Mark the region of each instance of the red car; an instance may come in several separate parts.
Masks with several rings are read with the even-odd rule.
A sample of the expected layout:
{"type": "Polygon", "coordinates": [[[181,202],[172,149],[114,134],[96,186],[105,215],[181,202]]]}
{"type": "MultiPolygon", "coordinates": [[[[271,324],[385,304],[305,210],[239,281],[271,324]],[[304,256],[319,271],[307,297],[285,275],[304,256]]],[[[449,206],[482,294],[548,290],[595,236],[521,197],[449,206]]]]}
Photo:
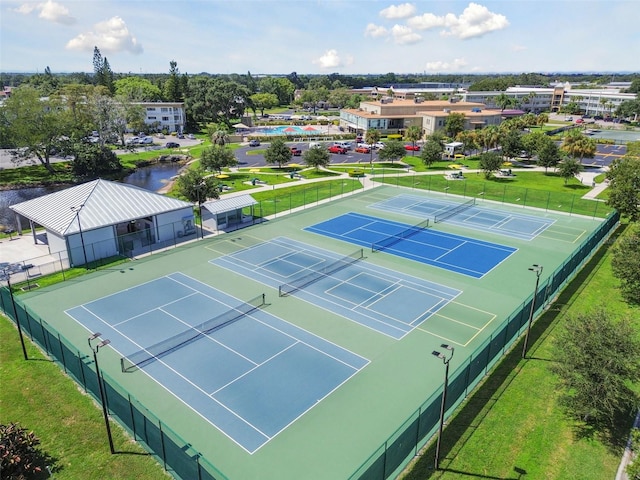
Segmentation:
{"type": "Polygon", "coordinates": [[[291,152],[293,156],[301,156],[302,152],[299,148],[295,147],[290,147],[291,152]]]}
{"type": "Polygon", "coordinates": [[[331,153],[342,154],[346,154],[348,150],[347,149],[347,148],[337,145],[333,145],[329,147],[328,150],[331,153]]]}
{"type": "Polygon", "coordinates": [[[418,145],[414,145],[406,144],[408,145],[404,145],[405,150],[410,151],[418,151],[420,150],[420,146],[418,145]]]}
{"type": "Polygon", "coordinates": [[[355,148],[355,152],[358,153],[370,153],[371,149],[368,147],[362,146],[358,146],[360,147],[355,148]]]}

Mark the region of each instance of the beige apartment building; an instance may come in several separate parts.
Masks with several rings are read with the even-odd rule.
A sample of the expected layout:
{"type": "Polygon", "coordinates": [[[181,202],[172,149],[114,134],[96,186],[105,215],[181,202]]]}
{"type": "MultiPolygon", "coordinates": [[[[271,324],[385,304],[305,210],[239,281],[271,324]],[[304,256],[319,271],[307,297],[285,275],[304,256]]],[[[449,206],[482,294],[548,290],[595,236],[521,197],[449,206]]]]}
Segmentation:
{"type": "Polygon", "coordinates": [[[411,126],[419,126],[422,130],[424,135],[430,135],[444,128],[447,117],[452,113],[462,113],[465,117],[465,130],[479,129],[491,125],[499,125],[502,121],[502,113],[498,110],[487,110],[482,103],[458,101],[457,99],[448,100],[424,101],[418,98],[412,100],[388,98],[361,102],[359,109],[343,109],[340,113],[340,125],[345,131],[354,133],[363,134],[370,129],[378,130],[383,135],[398,133],[402,133],[411,126]]]}

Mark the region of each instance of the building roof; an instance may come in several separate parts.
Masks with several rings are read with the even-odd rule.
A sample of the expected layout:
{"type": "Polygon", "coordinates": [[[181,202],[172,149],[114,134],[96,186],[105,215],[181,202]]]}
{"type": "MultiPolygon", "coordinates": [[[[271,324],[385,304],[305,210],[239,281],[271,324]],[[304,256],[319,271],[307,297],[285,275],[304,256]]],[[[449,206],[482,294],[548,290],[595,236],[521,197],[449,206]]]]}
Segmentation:
{"type": "Polygon", "coordinates": [[[222,213],[235,210],[254,205],[258,203],[251,195],[239,195],[236,196],[218,200],[209,201],[202,204],[201,206],[213,214],[222,213]]]}
{"type": "Polygon", "coordinates": [[[190,207],[192,204],[130,185],[98,179],[44,196],[10,206],[13,211],[60,235],[65,236],[79,232],[80,228],[85,231],[190,207]]]}

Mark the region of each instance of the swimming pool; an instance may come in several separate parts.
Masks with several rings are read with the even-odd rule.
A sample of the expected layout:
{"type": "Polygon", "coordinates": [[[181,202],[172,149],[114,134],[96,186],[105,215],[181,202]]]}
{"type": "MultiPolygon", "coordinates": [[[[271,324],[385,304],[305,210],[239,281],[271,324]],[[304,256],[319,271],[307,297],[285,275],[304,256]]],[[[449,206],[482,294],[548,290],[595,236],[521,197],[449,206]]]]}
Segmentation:
{"type": "Polygon", "coordinates": [[[251,134],[268,135],[317,135],[324,132],[318,128],[307,125],[303,127],[298,126],[282,125],[284,126],[263,127],[259,127],[252,129],[251,134]]]}

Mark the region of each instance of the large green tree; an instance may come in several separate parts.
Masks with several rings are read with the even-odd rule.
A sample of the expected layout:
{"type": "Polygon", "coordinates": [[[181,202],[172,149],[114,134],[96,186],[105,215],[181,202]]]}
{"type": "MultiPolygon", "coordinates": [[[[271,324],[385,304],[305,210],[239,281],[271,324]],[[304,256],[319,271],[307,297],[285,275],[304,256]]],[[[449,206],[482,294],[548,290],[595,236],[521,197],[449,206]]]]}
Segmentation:
{"type": "Polygon", "coordinates": [[[136,76],[130,76],[116,80],[114,83],[115,93],[116,95],[129,101],[136,102],[159,101],[162,99],[161,91],[157,86],[152,84],[149,80],[136,76]]]}
{"type": "Polygon", "coordinates": [[[223,168],[236,166],[238,162],[231,149],[222,145],[215,144],[201,152],[200,164],[202,168],[209,171],[220,172],[223,168]]]}
{"type": "Polygon", "coordinates": [[[540,141],[536,147],[536,152],[538,157],[537,164],[545,168],[545,172],[550,168],[555,168],[559,163],[561,158],[561,154],[558,146],[552,139],[544,135],[544,139],[540,139],[540,141]]]}
{"type": "Polygon", "coordinates": [[[115,153],[109,148],[103,145],[84,142],[80,142],[75,144],[72,148],[73,154],[73,159],[71,163],[73,173],[78,177],[92,179],[113,174],[120,173],[123,169],[119,159],[115,153]]]}
{"type": "Polygon", "coordinates": [[[233,120],[242,116],[250,102],[250,92],[246,86],[219,78],[211,78],[200,75],[189,79],[189,92],[185,99],[185,109],[193,121],[197,123],[222,123],[231,128],[233,120]]]}
{"type": "Polygon", "coordinates": [[[426,142],[423,146],[420,156],[424,164],[428,169],[431,165],[436,162],[442,160],[443,147],[438,141],[430,138],[426,142]]]}
{"type": "Polygon", "coordinates": [[[554,343],[554,361],[552,368],[558,376],[563,387],[562,402],[572,416],[588,423],[612,425],[618,414],[625,414],[638,406],[638,395],[629,387],[635,382],[640,381],[640,343],[637,333],[628,318],[614,319],[603,307],[592,312],[583,313],[569,320],[558,334],[554,343]]]}
{"type": "Polygon", "coordinates": [[[573,158],[564,158],[562,162],[560,162],[558,171],[561,177],[563,177],[565,185],[568,183],[569,179],[576,177],[578,174],[584,170],[584,168],[581,163],[577,160],[573,158]]]}
{"type": "Polygon", "coordinates": [[[325,167],[329,165],[331,160],[331,155],[326,148],[318,147],[312,147],[303,153],[303,159],[306,164],[313,167],[317,170],[321,167],[325,167]]]}
{"type": "Polygon", "coordinates": [[[277,164],[279,168],[290,161],[292,157],[292,153],[289,147],[285,143],[282,139],[274,139],[264,153],[265,161],[269,164],[277,164]]]}
{"type": "Polygon", "coordinates": [[[607,201],[608,205],[614,207],[623,215],[627,217],[632,221],[636,221],[640,220],[640,157],[627,154],[626,156],[613,161],[606,175],[609,185],[609,195],[607,201]]]}
{"type": "Polygon", "coordinates": [[[181,195],[191,202],[198,202],[199,205],[208,199],[219,199],[219,192],[217,186],[217,182],[215,178],[207,175],[203,169],[197,168],[189,168],[186,172],[179,176],[176,182],[177,188],[181,195]]]}
{"type": "Polygon", "coordinates": [[[279,103],[278,98],[275,94],[269,93],[257,93],[252,95],[251,95],[250,99],[255,113],[255,110],[260,110],[261,115],[263,115],[265,109],[270,109],[276,107],[279,103]]]}
{"type": "Polygon", "coordinates": [[[457,134],[463,131],[465,126],[466,119],[464,114],[459,112],[451,112],[447,117],[445,121],[444,129],[447,135],[451,138],[456,138],[457,134]]]}
{"type": "Polygon", "coordinates": [[[395,140],[391,140],[386,143],[384,148],[379,150],[378,156],[380,160],[385,161],[389,161],[394,162],[395,160],[399,160],[404,157],[406,152],[402,143],[402,142],[395,140]]]}
{"type": "Polygon", "coordinates": [[[50,156],[55,150],[60,148],[73,128],[72,113],[66,106],[62,98],[56,97],[41,99],[37,90],[29,86],[16,88],[0,110],[0,115],[2,119],[4,139],[3,144],[13,148],[12,155],[17,163],[36,160],[49,171],[54,172],[50,162],[50,156]]]}
{"type": "Polygon", "coordinates": [[[183,87],[183,83],[180,76],[176,61],[172,60],[170,63],[170,67],[169,78],[164,82],[163,89],[163,95],[165,100],[169,102],[180,102],[184,99],[183,87]]]}
{"type": "Polygon", "coordinates": [[[493,151],[489,151],[481,154],[480,157],[479,167],[484,173],[485,178],[488,179],[493,175],[493,172],[500,170],[503,162],[502,158],[497,152],[493,151]]]}
{"type": "Polygon", "coordinates": [[[622,296],[627,302],[635,304],[640,304],[640,223],[632,223],[626,233],[618,239],[613,249],[612,267],[614,275],[620,280],[620,288],[622,296]]]}

